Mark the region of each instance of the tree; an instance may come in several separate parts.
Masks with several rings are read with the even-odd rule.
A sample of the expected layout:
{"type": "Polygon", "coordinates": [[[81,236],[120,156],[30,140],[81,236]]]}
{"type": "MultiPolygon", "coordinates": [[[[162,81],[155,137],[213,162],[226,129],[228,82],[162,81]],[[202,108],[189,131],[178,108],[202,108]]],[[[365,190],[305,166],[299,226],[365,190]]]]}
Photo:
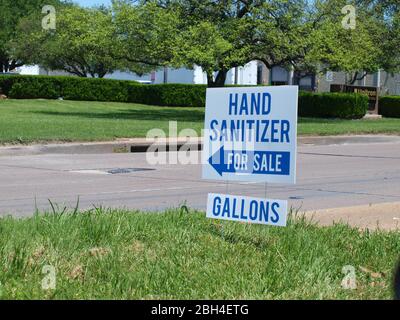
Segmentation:
{"type": "Polygon", "coordinates": [[[60,5],[61,2],[56,0],[1,0],[0,5],[0,73],[8,72],[14,70],[14,69],[23,65],[24,61],[12,54],[12,49],[9,44],[17,37],[17,27],[21,18],[35,12],[41,12],[42,7],[45,5],[60,5]]]}
{"type": "Polygon", "coordinates": [[[326,13],[321,20],[320,26],[311,33],[313,41],[306,60],[310,64],[315,63],[319,65],[319,70],[323,71],[328,69],[334,71],[342,71],[347,73],[347,83],[354,84],[356,81],[364,79],[368,74],[374,73],[385,66],[385,51],[381,41],[387,37],[387,29],[384,24],[382,19],[375,15],[368,6],[364,7],[356,7],[356,23],[354,27],[350,28],[346,27],[343,23],[344,16],[341,9],[347,4],[347,1],[322,1],[322,10],[326,13]]]}
{"type": "Polygon", "coordinates": [[[191,68],[195,65],[200,66],[206,72],[209,86],[224,86],[229,69],[242,66],[251,61],[253,43],[249,42],[248,32],[253,29],[251,17],[257,8],[261,6],[266,1],[258,0],[174,0],[164,1],[157,1],[159,7],[179,13],[178,44],[176,54],[173,60],[174,65],[183,65],[191,68]]]}
{"type": "Polygon", "coordinates": [[[182,64],[188,66],[199,65],[207,74],[209,86],[221,86],[225,84],[227,74],[230,69],[242,66],[253,60],[263,61],[268,68],[278,65],[293,68],[302,68],[306,67],[311,69],[311,65],[306,65],[306,57],[313,41],[311,34],[318,23],[318,16],[313,15],[306,10],[312,6],[308,0],[210,0],[174,0],[162,1],[157,1],[160,7],[180,13],[179,39],[178,53],[174,61],[176,65],[182,64]]]}
{"type": "Polygon", "coordinates": [[[173,60],[175,65],[184,65],[191,68],[195,65],[200,66],[207,75],[208,85],[212,87],[224,86],[228,71],[232,68],[244,65],[250,61],[249,58],[251,48],[245,44],[239,45],[239,41],[233,38],[240,37],[241,29],[244,27],[238,23],[237,27],[233,27],[234,21],[229,22],[232,26],[232,31],[229,35],[229,27],[221,28],[209,21],[203,21],[188,27],[181,33],[179,38],[180,44],[178,47],[177,54],[173,60]]]}
{"type": "Polygon", "coordinates": [[[382,53],[381,60],[381,68],[392,73],[400,71],[400,56],[399,52],[400,42],[400,2],[397,0],[359,0],[360,4],[361,5],[368,8],[371,14],[380,24],[384,32],[381,32],[378,39],[382,53]]]}
{"type": "Polygon", "coordinates": [[[114,21],[116,32],[115,45],[117,49],[114,52],[114,58],[119,61],[129,70],[141,74],[165,66],[173,65],[173,60],[176,55],[177,46],[178,22],[179,17],[176,11],[162,9],[153,2],[136,4],[125,0],[113,1],[113,7],[114,21]]]}
{"type": "Polygon", "coordinates": [[[69,6],[59,11],[57,15],[57,26],[56,30],[42,30],[36,15],[20,20],[18,38],[13,42],[13,46],[16,56],[21,57],[26,62],[32,64],[39,64],[49,70],[62,70],[81,77],[97,77],[101,78],[117,69],[119,65],[118,61],[114,59],[114,51],[117,49],[115,45],[116,31],[113,22],[112,12],[105,8],[83,8],[76,6],[69,6]]]}
{"type": "Polygon", "coordinates": [[[387,71],[392,73],[400,71],[400,54],[399,50],[400,46],[400,12],[397,12],[393,17],[392,21],[388,25],[388,31],[387,36],[382,40],[384,40],[382,44],[383,50],[385,54],[383,60],[382,68],[383,68],[387,71]]]}
{"type": "Polygon", "coordinates": [[[394,51],[397,47],[396,23],[386,21],[397,9],[396,0],[377,1],[373,0],[354,0],[357,6],[357,29],[353,30],[343,27],[342,22],[344,16],[341,9],[349,2],[344,0],[160,0],[128,1],[120,0],[117,17],[120,39],[124,49],[123,55],[127,61],[156,67],[161,65],[184,66],[191,68],[197,64],[206,72],[209,86],[224,86],[229,70],[245,64],[253,60],[262,61],[269,68],[280,66],[307,73],[313,73],[327,70],[344,71],[349,74],[349,82],[353,83],[382,68],[392,68],[399,63],[394,58],[394,51]],[[393,29],[391,36],[388,32],[389,28],[393,29]],[[378,49],[376,43],[381,43],[378,49]]]}
{"type": "Polygon", "coordinates": [[[306,58],[313,42],[312,32],[319,27],[320,21],[320,15],[313,7],[310,1],[304,0],[292,0],[288,1],[266,1],[257,11],[255,23],[255,27],[249,35],[252,39],[254,45],[253,58],[261,61],[270,69],[276,66],[285,67],[296,70],[307,70],[312,73],[316,68],[316,64],[309,64],[306,58]]]}

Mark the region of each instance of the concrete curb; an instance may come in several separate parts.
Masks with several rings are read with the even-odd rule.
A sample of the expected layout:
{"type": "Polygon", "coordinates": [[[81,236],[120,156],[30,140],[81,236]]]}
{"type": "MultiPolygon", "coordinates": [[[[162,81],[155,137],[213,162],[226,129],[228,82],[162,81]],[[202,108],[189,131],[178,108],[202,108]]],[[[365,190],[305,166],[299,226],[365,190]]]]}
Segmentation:
{"type": "MultiPolygon", "coordinates": [[[[165,151],[172,151],[180,148],[184,145],[188,146],[193,150],[202,150],[203,138],[185,138],[153,139],[146,139],[142,138],[134,139],[121,139],[114,141],[107,142],[63,143],[39,144],[27,145],[12,145],[0,147],[0,156],[18,156],[29,155],[52,154],[97,154],[141,152],[146,152],[150,146],[155,145],[165,148],[165,151]]],[[[378,135],[361,135],[357,136],[302,136],[297,139],[300,146],[315,145],[333,145],[356,144],[389,143],[400,143],[400,136],[378,135]]]]}
{"type": "Polygon", "coordinates": [[[151,145],[167,149],[164,151],[170,151],[181,148],[184,145],[188,145],[193,149],[202,147],[202,139],[196,138],[182,138],[160,139],[143,139],[122,139],[110,142],[66,143],[42,144],[37,144],[25,146],[23,145],[17,145],[0,147],[0,156],[18,156],[29,155],[52,154],[99,154],[141,152],[146,152],[151,145]]]}

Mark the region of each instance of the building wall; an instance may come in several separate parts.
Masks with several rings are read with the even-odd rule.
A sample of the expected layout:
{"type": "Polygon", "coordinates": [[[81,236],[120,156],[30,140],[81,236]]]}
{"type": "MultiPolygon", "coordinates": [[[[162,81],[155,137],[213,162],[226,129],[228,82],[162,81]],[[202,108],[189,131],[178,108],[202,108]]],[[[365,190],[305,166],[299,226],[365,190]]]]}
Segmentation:
{"type": "MultiPolygon", "coordinates": [[[[168,68],[167,75],[167,82],[170,83],[197,84],[207,84],[207,77],[201,67],[195,66],[193,69],[181,68],[178,69],[168,68]]],[[[152,73],[140,75],[131,72],[121,71],[117,71],[111,74],[107,74],[104,78],[112,79],[142,81],[158,84],[164,83],[164,69],[160,69],[152,73]]],[[[238,84],[249,85],[257,85],[257,74],[258,63],[254,61],[247,64],[243,67],[238,67],[238,84]]],[[[19,71],[20,74],[29,75],[56,75],[72,76],[66,72],[62,71],[48,71],[38,66],[22,66],[19,71]]],[[[235,84],[235,70],[233,69],[228,72],[226,84],[235,84]]]]}
{"type": "MultiPolygon", "coordinates": [[[[257,61],[253,61],[243,66],[245,67],[239,67],[238,70],[238,84],[245,85],[257,85],[258,69],[258,63],[257,61]]],[[[235,84],[235,79],[233,76],[233,82],[232,80],[230,84],[235,84]]],[[[229,71],[233,74],[234,74],[233,70],[229,71]]]]}
{"type": "Polygon", "coordinates": [[[338,72],[328,72],[320,76],[319,74],[317,77],[316,85],[317,89],[317,92],[329,92],[330,90],[330,85],[333,84],[345,84],[346,82],[346,77],[344,73],[338,72]]]}
{"type": "Polygon", "coordinates": [[[204,72],[203,71],[201,67],[197,66],[195,66],[193,71],[194,77],[193,79],[193,83],[198,84],[207,84],[207,74],[204,72]]]}
{"type": "MultiPolygon", "coordinates": [[[[111,79],[122,80],[141,81],[150,82],[156,84],[160,84],[164,83],[164,69],[161,69],[154,72],[148,74],[142,75],[138,75],[132,72],[126,71],[117,71],[111,74],[106,75],[105,78],[111,79]]],[[[194,71],[192,70],[182,68],[176,69],[168,68],[167,77],[168,83],[177,83],[192,84],[194,80],[194,71]]]]}
{"type": "MultiPolygon", "coordinates": [[[[237,84],[242,85],[257,85],[258,67],[258,61],[252,61],[244,66],[236,68],[230,70],[227,75],[225,84],[230,85],[234,85],[236,80],[236,71],[237,73],[237,84]]],[[[194,70],[195,74],[193,83],[198,84],[207,84],[207,77],[206,73],[204,73],[200,67],[196,66],[194,70]]]]}
{"type": "MultiPolygon", "coordinates": [[[[395,74],[393,75],[384,71],[380,71],[380,76],[378,73],[372,74],[367,75],[363,80],[356,81],[355,85],[361,86],[365,86],[380,87],[381,95],[400,95],[400,74],[395,74]]],[[[318,76],[318,92],[330,92],[330,84],[346,84],[346,77],[345,73],[341,72],[332,72],[332,81],[328,81],[327,74],[322,75],[318,76]]]]}
{"type": "MultiPolygon", "coordinates": [[[[293,84],[298,85],[301,90],[311,90],[319,92],[330,92],[330,88],[331,84],[347,84],[346,74],[343,72],[328,72],[324,74],[315,76],[315,84],[313,80],[313,76],[302,77],[299,81],[296,77],[296,74],[294,74],[293,84]]],[[[355,85],[362,86],[372,86],[374,87],[379,86],[381,90],[381,95],[400,95],[400,74],[390,74],[381,70],[380,75],[377,73],[367,75],[363,80],[356,81],[355,85]]],[[[286,85],[291,83],[291,73],[286,69],[278,66],[274,67],[270,70],[263,64],[259,62],[258,81],[259,84],[277,85],[286,85]]]]}
{"type": "Polygon", "coordinates": [[[400,74],[396,74],[392,75],[386,72],[381,72],[381,95],[400,95],[400,74]]]}
{"type": "MultiPolygon", "coordinates": [[[[183,68],[177,69],[170,69],[169,67],[168,72],[168,83],[176,83],[191,84],[195,83],[194,80],[194,70],[187,69],[183,68]]],[[[164,71],[162,70],[157,72],[156,73],[156,78],[155,83],[159,84],[164,83],[164,71]]]]}
{"type": "MultiPolygon", "coordinates": [[[[245,85],[270,84],[289,84],[291,75],[289,71],[280,67],[275,67],[270,71],[265,65],[256,61],[252,61],[244,66],[238,68],[238,84],[245,85]]],[[[201,84],[207,84],[207,76],[200,67],[196,66],[192,70],[185,68],[173,69],[168,67],[168,83],[201,84]]],[[[112,79],[144,81],[159,84],[164,83],[164,70],[161,69],[156,72],[140,76],[131,72],[117,71],[111,74],[106,75],[106,78],[112,79]]],[[[380,71],[380,81],[381,95],[400,95],[400,74],[390,74],[384,71],[380,71]]],[[[316,77],[315,87],[317,92],[330,92],[330,84],[346,84],[346,75],[342,72],[332,72],[328,75],[327,73],[316,77]]],[[[52,75],[56,76],[60,75],[67,76],[72,76],[64,71],[48,71],[36,65],[34,66],[25,66],[18,68],[18,72],[23,75],[52,75]]],[[[379,74],[373,74],[360,81],[357,81],[356,85],[375,86],[379,86],[378,82],[379,74]]],[[[311,88],[313,82],[309,76],[301,79],[298,85],[304,89],[311,88]]],[[[228,72],[226,84],[235,84],[235,74],[236,70],[233,69],[228,72]]]]}
{"type": "Polygon", "coordinates": [[[277,84],[277,83],[281,84],[286,83],[284,84],[289,84],[289,71],[281,67],[277,66],[276,66],[272,68],[271,73],[271,84],[277,84]]]}
{"type": "Polygon", "coordinates": [[[271,71],[267,68],[263,62],[259,62],[257,68],[258,68],[257,73],[257,84],[261,85],[261,84],[265,85],[269,85],[271,80],[271,71]]]}
{"type": "Polygon", "coordinates": [[[28,66],[27,65],[17,68],[17,73],[18,73],[22,75],[40,75],[59,76],[70,76],[72,75],[68,73],[63,71],[49,71],[38,65],[28,66]]]}
{"type": "Polygon", "coordinates": [[[35,66],[23,66],[19,68],[17,68],[17,72],[22,75],[39,75],[40,73],[40,67],[37,65],[33,65],[35,66]]]}
{"type": "Polygon", "coordinates": [[[117,71],[109,75],[108,73],[105,77],[106,78],[110,79],[125,80],[136,80],[151,81],[150,79],[150,75],[142,76],[140,76],[130,72],[117,71]]]}

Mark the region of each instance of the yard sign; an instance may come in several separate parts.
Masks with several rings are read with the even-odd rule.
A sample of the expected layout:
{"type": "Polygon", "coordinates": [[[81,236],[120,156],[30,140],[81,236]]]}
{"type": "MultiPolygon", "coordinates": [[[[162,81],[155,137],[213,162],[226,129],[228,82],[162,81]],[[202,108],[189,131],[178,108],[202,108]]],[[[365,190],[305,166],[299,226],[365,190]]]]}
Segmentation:
{"type": "MultiPolygon", "coordinates": [[[[252,87],[207,89],[203,160],[203,178],[205,179],[294,184],[296,183],[297,121],[298,101],[298,86],[281,86],[279,87],[252,87]]],[[[207,218],[280,226],[286,226],[287,220],[287,201],[218,194],[211,193],[208,195],[207,212],[207,218]]]]}
{"type": "Polygon", "coordinates": [[[203,179],[295,184],[296,182],[297,120],[298,100],[298,86],[281,86],[279,87],[248,87],[211,89],[207,89],[203,160],[203,179]]]}

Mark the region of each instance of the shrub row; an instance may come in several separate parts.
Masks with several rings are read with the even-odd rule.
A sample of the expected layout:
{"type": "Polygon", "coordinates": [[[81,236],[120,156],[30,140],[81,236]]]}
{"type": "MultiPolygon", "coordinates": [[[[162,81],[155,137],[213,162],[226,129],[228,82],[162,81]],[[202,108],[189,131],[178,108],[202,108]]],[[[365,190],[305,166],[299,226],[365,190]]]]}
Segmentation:
{"type": "Polygon", "coordinates": [[[130,89],[130,93],[129,102],[162,106],[175,106],[198,107],[205,107],[206,90],[207,86],[205,85],[172,84],[161,84],[159,85],[143,85],[132,87],[130,89]]]}
{"type": "Polygon", "coordinates": [[[206,86],[198,85],[171,84],[159,85],[143,85],[134,81],[122,81],[117,80],[54,76],[11,76],[0,76],[0,90],[9,97],[15,99],[33,99],[37,98],[50,99],[56,99],[60,97],[66,100],[97,101],[127,102],[166,106],[178,106],[201,107],[205,106],[205,98],[206,86]]]}
{"type": "Polygon", "coordinates": [[[99,101],[129,102],[129,91],[131,87],[139,85],[139,83],[132,81],[124,81],[105,79],[82,78],[74,77],[48,76],[0,76],[0,89],[6,95],[11,98],[18,99],[33,99],[37,98],[50,99],[55,99],[62,97],[67,100],[99,101]]]}
{"type": "Polygon", "coordinates": [[[379,105],[379,114],[380,114],[385,117],[400,118],[400,96],[385,96],[380,98],[379,105]]]}
{"type": "MultiPolygon", "coordinates": [[[[67,100],[98,101],[126,102],[165,106],[205,107],[206,85],[175,84],[143,85],[133,81],[122,81],[106,79],[100,79],[69,77],[37,76],[0,76],[0,88],[9,98],[24,99],[38,98],[53,99],[61,97],[67,100]]],[[[340,93],[326,93],[318,94],[301,92],[299,98],[299,115],[306,117],[341,118],[348,119],[361,118],[366,114],[368,107],[368,98],[364,95],[340,93]]]]}
{"type": "Polygon", "coordinates": [[[346,93],[316,93],[301,92],[299,98],[299,116],[306,117],[329,118],[354,119],[359,119],[365,116],[367,112],[369,98],[365,95],[346,93]]]}

